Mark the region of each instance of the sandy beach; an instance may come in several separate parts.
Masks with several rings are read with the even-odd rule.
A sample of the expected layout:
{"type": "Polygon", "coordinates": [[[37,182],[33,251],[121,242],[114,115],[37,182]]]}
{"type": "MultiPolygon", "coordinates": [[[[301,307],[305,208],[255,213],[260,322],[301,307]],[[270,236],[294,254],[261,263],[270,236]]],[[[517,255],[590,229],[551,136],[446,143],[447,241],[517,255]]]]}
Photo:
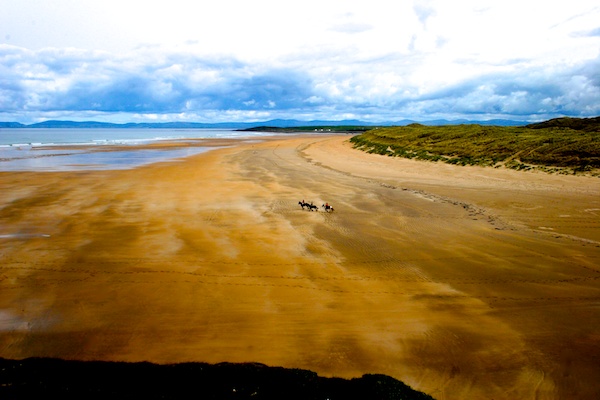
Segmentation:
{"type": "Polygon", "coordinates": [[[477,167],[463,167],[373,155],[352,149],[347,136],[302,135],[249,141],[195,141],[199,145],[213,145],[214,150],[173,162],[163,162],[124,171],[0,172],[0,357],[17,359],[36,356],[83,360],[174,362],[258,362],[273,366],[309,369],[324,376],[357,377],[369,372],[389,375],[438,399],[600,399],[600,205],[600,179],[477,167]],[[317,212],[300,208],[300,199],[320,206],[317,212]],[[325,212],[321,205],[328,202],[335,211],[325,212]]]}

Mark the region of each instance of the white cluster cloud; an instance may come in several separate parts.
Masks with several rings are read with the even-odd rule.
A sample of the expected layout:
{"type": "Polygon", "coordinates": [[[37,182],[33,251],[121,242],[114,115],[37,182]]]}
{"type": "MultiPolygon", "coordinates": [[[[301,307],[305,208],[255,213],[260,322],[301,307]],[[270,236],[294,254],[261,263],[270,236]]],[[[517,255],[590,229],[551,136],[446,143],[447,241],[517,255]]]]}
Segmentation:
{"type": "Polygon", "coordinates": [[[46,119],[93,119],[121,122],[136,120],[248,121],[274,118],[321,119],[359,119],[376,122],[399,120],[405,118],[420,120],[444,118],[539,120],[564,115],[587,117],[600,115],[600,10],[593,1],[575,0],[567,3],[538,5],[510,0],[448,2],[440,0],[401,2],[400,6],[386,1],[307,1],[290,5],[280,1],[258,0],[254,2],[228,0],[201,7],[190,1],[132,1],[49,2],[0,0],[0,6],[7,12],[0,15],[0,120],[30,122],[46,119]]]}

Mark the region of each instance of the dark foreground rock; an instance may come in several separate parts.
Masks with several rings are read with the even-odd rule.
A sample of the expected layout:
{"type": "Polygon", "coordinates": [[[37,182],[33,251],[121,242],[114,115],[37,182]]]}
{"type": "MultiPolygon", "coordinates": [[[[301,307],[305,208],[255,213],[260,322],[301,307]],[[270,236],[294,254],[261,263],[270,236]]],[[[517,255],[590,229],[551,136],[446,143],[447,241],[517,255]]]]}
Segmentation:
{"type": "Polygon", "coordinates": [[[256,363],[240,364],[223,363],[214,365],[202,363],[189,363],[160,365],[144,362],[140,363],[73,361],[43,358],[32,358],[21,360],[9,360],[0,358],[0,399],[26,399],[55,397],[62,399],[179,399],[184,398],[207,399],[403,399],[432,399],[432,397],[416,391],[396,379],[383,375],[367,375],[349,380],[319,377],[316,373],[306,370],[271,367],[256,363]]]}

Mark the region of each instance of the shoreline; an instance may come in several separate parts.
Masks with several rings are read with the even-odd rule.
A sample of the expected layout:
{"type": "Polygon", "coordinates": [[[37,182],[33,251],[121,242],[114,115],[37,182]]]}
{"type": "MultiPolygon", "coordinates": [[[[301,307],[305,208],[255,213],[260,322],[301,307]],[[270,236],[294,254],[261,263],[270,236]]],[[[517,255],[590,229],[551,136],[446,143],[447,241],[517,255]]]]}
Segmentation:
{"type": "Polygon", "coordinates": [[[436,398],[597,398],[600,392],[596,379],[600,353],[598,305],[600,301],[600,184],[593,178],[434,164],[368,154],[351,148],[347,136],[298,135],[239,142],[172,163],[158,163],[127,170],[1,173],[0,235],[21,234],[22,238],[0,237],[0,358],[53,357],[82,360],[173,362],[254,362],[314,371],[323,376],[356,377],[368,373],[384,373],[436,398]],[[297,203],[302,199],[315,202],[320,212],[303,211],[297,203]],[[326,214],[319,206],[329,201],[336,210],[326,214]]]}
{"type": "Polygon", "coordinates": [[[33,146],[29,145],[0,148],[0,172],[57,172],[97,170],[118,170],[135,168],[156,163],[177,161],[212,149],[250,143],[277,138],[271,135],[261,137],[231,138],[198,138],[153,140],[126,144],[121,143],[111,144],[102,143],[92,144],[75,143],[71,144],[41,144],[33,146]]]}

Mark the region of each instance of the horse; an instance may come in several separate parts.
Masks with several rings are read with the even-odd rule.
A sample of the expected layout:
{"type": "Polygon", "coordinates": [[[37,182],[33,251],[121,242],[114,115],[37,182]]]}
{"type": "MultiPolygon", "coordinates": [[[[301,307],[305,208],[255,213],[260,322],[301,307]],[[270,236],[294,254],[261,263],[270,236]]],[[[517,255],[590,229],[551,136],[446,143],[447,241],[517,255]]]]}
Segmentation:
{"type": "Polygon", "coordinates": [[[333,212],[334,210],[334,208],[332,206],[323,204],[322,206],[325,210],[327,212],[333,212]]]}
{"type": "Polygon", "coordinates": [[[312,204],[306,203],[308,202],[299,201],[298,205],[299,204],[304,210],[304,207],[307,207],[309,211],[312,211],[318,209],[318,207],[312,204]]]}

